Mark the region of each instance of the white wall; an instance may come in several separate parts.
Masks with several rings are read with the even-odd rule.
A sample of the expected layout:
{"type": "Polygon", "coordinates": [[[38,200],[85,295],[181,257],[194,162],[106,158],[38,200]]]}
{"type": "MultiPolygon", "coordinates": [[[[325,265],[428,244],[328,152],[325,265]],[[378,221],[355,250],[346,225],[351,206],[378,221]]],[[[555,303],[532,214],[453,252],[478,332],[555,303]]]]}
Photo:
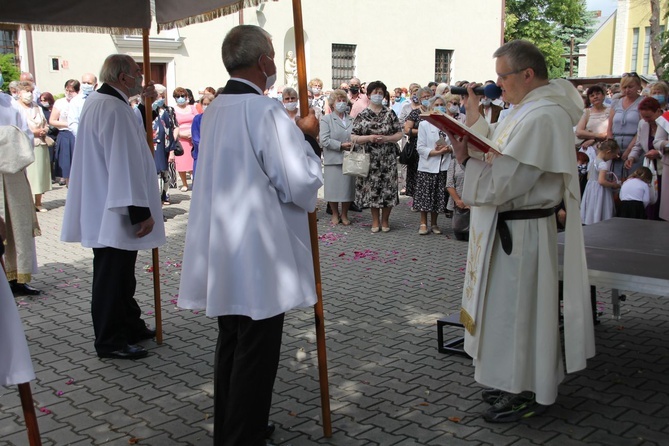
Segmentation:
{"type": "MultiPolygon", "coordinates": [[[[482,81],[495,76],[492,54],[500,44],[501,26],[501,0],[471,0],[464,2],[437,0],[422,0],[420,4],[397,0],[310,0],[302,2],[304,27],[306,36],[307,77],[321,77],[327,90],[331,83],[331,44],[336,43],[357,45],[357,76],[364,81],[382,80],[390,88],[405,86],[414,81],[423,85],[434,78],[435,49],[454,50],[452,78],[482,81]]],[[[79,79],[84,72],[98,73],[103,60],[111,53],[124,52],[142,61],[141,47],[117,47],[110,35],[100,34],[34,32],[35,77],[40,90],[62,93],[64,82],[71,77],[79,79]],[[69,66],[57,72],[50,72],[50,56],[60,56],[69,66]]],[[[235,14],[210,22],[184,27],[175,32],[184,39],[180,48],[162,49],[154,45],[151,49],[151,60],[168,63],[168,92],[179,85],[196,91],[205,86],[220,87],[229,79],[221,61],[221,43],[227,31],[239,23],[239,16],[235,14]]],[[[290,0],[266,2],[260,13],[254,8],[244,9],[244,23],[261,24],[273,37],[279,82],[283,82],[283,66],[285,54],[293,40],[287,33],[293,29],[292,4],[290,0]]]]}

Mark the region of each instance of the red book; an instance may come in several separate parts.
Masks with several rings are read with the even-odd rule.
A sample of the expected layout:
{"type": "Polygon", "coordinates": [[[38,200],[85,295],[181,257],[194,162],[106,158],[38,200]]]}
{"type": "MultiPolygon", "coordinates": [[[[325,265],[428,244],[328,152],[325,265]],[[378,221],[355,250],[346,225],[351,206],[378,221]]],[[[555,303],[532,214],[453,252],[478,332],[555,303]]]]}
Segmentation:
{"type": "Polygon", "coordinates": [[[469,144],[479,150],[485,153],[492,151],[497,154],[502,155],[495,147],[495,144],[488,139],[475,133],[469,128],[458,121],[447,115],[437,113],[425,114],[420,114],[421,118],[443,131],[447,131],[456,136],[461,138],[467,134],[469,137],[469,144]]]}

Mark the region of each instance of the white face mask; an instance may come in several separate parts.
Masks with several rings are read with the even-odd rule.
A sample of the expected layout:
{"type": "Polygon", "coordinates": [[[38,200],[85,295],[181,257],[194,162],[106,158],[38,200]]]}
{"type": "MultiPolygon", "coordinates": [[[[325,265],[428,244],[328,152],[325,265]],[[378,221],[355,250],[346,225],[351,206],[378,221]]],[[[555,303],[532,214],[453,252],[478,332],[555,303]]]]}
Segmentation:
{"type": "Polygon", "coordinates": [[[320,94],[322,90],[321,88],[315,87],[316,88],[312,88],[312,91],[314,95],[320,95],[320,94]]]}
{"type": "Polygon", "coordinates": [[[450,105],[448,109],[451,114],[455,114],[459,113],[460,107],[456,105],[450,105]]]}
{"type": "MultiPolygon", "coordinates": [[[[265,89],[268,90],[275,84],[277,77],[276,71],[273,75],[269,76],[267,74],[264,70],[263,73],[266,77],[266,84],[265,89]]],[[[268,58],[273,64],[273,61],[268,55],[264,54],[260,57],[262,58],[264,56],[268,58]]],[[[275,69],[276,70],[276,66],[275,69]]]]}
{"type": "Polygon", "coordinates": [[[80,87],[80,91],[85,95],[83,96],[87,96],[94,90],[94,86],[92,84],[82,83],[80,87]]]}
{"type": "Polygon", "coordinates": [[[33,96],[31,92],[22,92],[21,95],[21,99],[24,104],[29,105],[33,102],[33,96]]]}
{"type": "Polygon", "coordinates": [[[132,79],[134,79],[135,82],[133,87],[128,88],[129,92],[129,96],[133,96],[140,95],[142,92],[142,76],[140,76],[134,77],[127,74],[126,75],[126,76],[132,79]]]}
{"type": "Polygon", "coordinates": [[[295,111],[297,108],[298,103],[296,102],[288,102],[283,104],[287,111],[295,111]]]}
{"type": "Polygon", "coordinates": [[[335,105],[335,110],[339,113],[343,113],[346,111],[347,107],[347,103],[345,102],[336,102],[335,105]]]}
{"type": "Polygon", "coordinates": [[[492,102],[492,100],[488,98],[481,100],[482,105],[486,107],[490,106],[492,102]]]}
{"type": "Polygon", "coordinates": [[[379,94],[374,94],[370,96],[370,100],[373,104],[377,105],[381,105],[383,100],[383,95],[379,94]]]}
{"type": "Polygon", "coordinates": [[[383,99],[382,104],[384,106],[388,106],[388,101],[385,99],[383,99]]]}

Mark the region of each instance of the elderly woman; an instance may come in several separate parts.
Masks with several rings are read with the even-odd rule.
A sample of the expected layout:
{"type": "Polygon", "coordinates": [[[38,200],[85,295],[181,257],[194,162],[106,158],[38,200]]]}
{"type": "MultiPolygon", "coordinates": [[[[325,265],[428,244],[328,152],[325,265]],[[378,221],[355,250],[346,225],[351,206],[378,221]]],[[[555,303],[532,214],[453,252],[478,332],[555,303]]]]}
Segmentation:
{"type": "Polygon", "coordinates": [[[186,192],[188,188],[187,174],[193,172],[192,141],[191,128],[193,119],[197,114],[196,107],[189,102],[191,98],[187,90],[181,87],[177,87],[173,92],[173,96],[176,102],[176,107],[174,107],[175,114],[178,125],[175,136],[178,140],[183,148],[184,152],[183,156],[177,156],[175,162],[177,171],[182,183],[181,191],[186,192]]]}
{"type": "Polygon", "coordinates": [[[575,133],[576,137],[583,140],[579,151],[586,153],[590,159],[588,166],[594,161],[597,155],[595,147],[595,143],[606,139],[609,121],[610,109],[605,103],[605,93],[603,87],[595,85],[588,88],[586,92],[586,108],[579,122],[576,127],[575,133]]]}
{"type": "Polygon", "coordinates": [[[669,109],[669,85],[664,81],[658,81],[650,85],[650,96],[656,99],[660,104],[664,111],[665,110],[669,109]]]}
{"type": "Polygon", "coordinates": [[[632,72],[630,73],[624,73],[621,82],[621,95],[620,99],[614,102],[610,113],[607,134],[607,139],[614,139],[618,144],[623,152],[622,159],[614,159],[611,164],[611,169],[618,178],[623,178],[623,164],[632,148],[635,142],[637,129],[640,119],[638,111],[638,105],[642,98],[640,92],[642,88],[640,78],[637,73],[632,72]]]}
{"type": "Polygon", "coordinates": [[[323,91],[323,82],[318,78],[314,78],[309,82],[308,86],[313,96],[312,102],[312,106],[314,109],[318,108],[322,116],[329,113],[331,109],[328,106],[328,100],[323,91]]]}
{"type": "MultiPolygon", "coordinates": [[[[402,150],[414,151],[417,144],[418,129],[421,119],[419,114],[426,113],[430,98],[432,97],[432,91],[428,88],[424,87],[417,90],[412,96],[411,110],[404,123],[404,134],[408,136],[408,141],[402,150]]],[[[414,197],[416,182],[416,174],[418,166],[418,157],[416,156],[409,160],[407,165],[405,195],[414,197]]]]}
{"type": "MultiPolygon", "coordinates": [[[[654,143],[658,126],[656,120],[662,116],[663,110],[659,101],[651,97],[646,97],[639,102],[638,109],[639,114],[642,119],[639,121],[636,141],[625,162],[625,167],[633,172],[636,170],[633,166],[641,166],[644,160],[651,164],[657,173],[658,184],[662,184],[662,162],[663,156],[662,151],[658,150],[654,147],[654,143]]],[[[658,188],[658,199],[656,204],[650,204],[646,209],[648,219],[656,220],[659,219],[659,214],[662,188],[658,188]]]]}
{"type": "Polygon", "coordinates": [[[56,141],[54,158],[56,162],[55,171],[56,177],[60,177],[59,185],[67,185],[69,181],[69,177],[75,141],[74,133],[70,131],[68,121],[68,114],[70,101],[79,93],[80,87],[80,82],[74,79],[70,79],[65,84],[65,97],[57,100],[54,104],[48,123],[59,130],[56,141]]]}
{"type": "Polygon", "coordinates": [[[355,177],[342,175],[343,152],[352,150],[351,134],[353,122],[347,112],[348,98],[345,91],[337,89],[328,97],[329,107],[332,112],[321,119],[319,139],[323,149],[324,169],[324,196],[332,212],[331,222],[334,226],[340,222],[345,226],[350,225],[348,214],[350,203],[355,199],[355,177]],[[341,214],[338,208],[341,202],[341,214]]]}
{"type": "Polygon", "coordinates": [[[49,152],[46,140],[48,129],[48,124],[41,107],[36,104],[33,100],[33,96],[34,84],[29,81],[22,81],[18,83],[19,99],[19,108],[27,122],[34,137],[34,149],[35,161],[26,168],[26,172],[29,184],[34,195],[34,202],[36,210],[40,212],[45,212],[48,210],[42,206],[42,194],[47,191],[51,190],[51,172],[49,152]]]}
{"type": "MultiPolygon", "coordinates": [[[[419,125],[417,143],[417,150],[419,157],[413,207],[420,212],[420,225],[418,233],[423,236],[429,233],[427,225],[427,214],[430,213],[431,226],[430,230],[435,234],[442,234],[437,224],[438,214],[446,211],[446,191],[447,171],[451,162],[452,147],[446,135],[433,125],[426,121],[421,121],[419,125]]],[[[428,106],[428,112],[447,114],[447,99],[442,96],[433,96],[428,106]]]]}
{"type": "Polygon", "coordinates": [[[370,82],[367,89],[370,102],[368,106],[356,116],[353,124],[352,137],[352,142],[370,156],[370,168],[368,176],[364,178],[358,177],[356,181],[356,193],[355,200],[358,207],[371,207],[372,222],[371,233],[386,232],[390,232],[389,217],[393,206],[399,203],[397,176],[397,142],[402,136],[401,128],[397,117],[392,110],[382,105],[383,98],[387,90],[387,86],[380,81],[370,82]]]}
{"type": "Polygon", "coordinates": [[[298,93],[294,88],[290,87],[285,87],[282,91],[282,102],[285,108],[287,113],[291,119],[295,119],[299,116],[299,112],[298,93]]]}

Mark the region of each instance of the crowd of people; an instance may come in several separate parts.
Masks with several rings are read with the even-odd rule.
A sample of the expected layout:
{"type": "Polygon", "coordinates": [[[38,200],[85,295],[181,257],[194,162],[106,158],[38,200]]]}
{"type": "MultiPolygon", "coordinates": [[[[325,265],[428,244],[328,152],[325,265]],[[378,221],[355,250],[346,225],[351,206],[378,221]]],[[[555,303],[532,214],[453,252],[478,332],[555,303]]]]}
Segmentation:
{"type": "Polygon", "coordinates": [[[93,308],[96,353],[103,358],[141,359],[149,353],[136,343],[157,334],[142,321],[134,295],[136,250],[158,247],[165,239],[161,207],[170,203],[169,190],[181,184],[181,192],[193,188],[178,306],[208,310],[206,315],[218,317],[219,335],[215,366],[215,442],[233,438],[259,445],[266,432],[286,310],[316,303],[306,214],[315,208],[317,191],[323,185],[332,225],[351,225],[350,209],[370,209],[372,234],[391,232],[391,212],[403,193],[411,198],[419,235],[440,234],[439,215],[467,220],[461,233],[473,232],[463,290],[462,321],[466,329],[465,348],[476,361],[475,380],[490,387],[482,396],[492,406],[483,415],[489,422],[508,422],[538,414],[555,401],[563,373],[556,267],[548,259],[557,258],[557,224],[566,229],[564,324],[572,342],[565,343],[566,371],[581,370],[594,350],[589,292],[585,270],[581,226],[614,217],[669,219],[669,191],[662,196],[664,152],[669,144],[668,86],[662,81],[645,87],[636,73],[624,74],[619,85],[592,85],[583,93],[564,80],[549,80],[544,58],[534,45],[520,40],[507,43],[495,52],[497,77],[500,99],[475,94],[478,82],[457,82],[467,94],[452,94],[448,85],[431,82],[390,89],[380,80],[365,83],[355,77],[328,92],[318,77],[308,81],[309,115],[301,116],[294,86],[274,87],[277,71],[271,39],[260,27],[239,25],[223,41],[223,62],[232,79],[223,88],[202,90],[197,101],[189,88],[175,87],[169,102],[166,86],[143,81],[139,66],[127,55],[109,55],[98,78],[90,72],[65,82],[63,99],[38,90],[30,73],[23,73],[0,103],[19,111],[34,148],[34,161],[26,170],[29,205],[19,212],[35,224],[8,232],[7,273],[18,292],[39,293],[28,285],[35,257],[33,237],[39,233],[35,212],[44,212],[43,196],[55,181],[69,188],[61,239],[94,249],[93,308]],[[424,119],[425,113],[445,115],[494,142],[502,156],[477,151],[460,138],[424,119]],[[369,155],[369,173],[355,177],[343,174],[345,153],[354,151],[369,155]],[[145,149],[142,128],[147,113],[153,119],[153,160],[145,149]],[[126,187],[109,188],[110,178],[126,187]],[[511,329],[517,325],[524,328],[520,336],[511,329]],[[152,105],[149,111],[141,102],[145,97],[152,105]],[[229,216],[218,209],[236,209],[229,216]]]}

